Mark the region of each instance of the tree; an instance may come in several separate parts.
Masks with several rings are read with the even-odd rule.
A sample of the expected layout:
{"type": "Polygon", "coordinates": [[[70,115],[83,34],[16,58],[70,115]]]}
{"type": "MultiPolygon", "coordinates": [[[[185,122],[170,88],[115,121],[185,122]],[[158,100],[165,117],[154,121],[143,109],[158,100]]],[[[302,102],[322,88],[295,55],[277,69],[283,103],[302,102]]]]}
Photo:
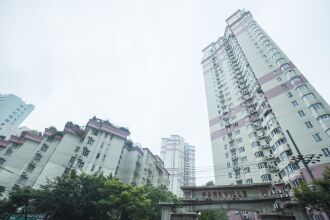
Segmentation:
{"type": "Polygon", "coordinates": [[[311,214],[315,211],[321,211],[327,213],[328,217],[330,214],[330,168],[326,167],[323,174],[323,179],[318,179],[314,181],[312,185],[307,185],[306,183],[300,184],[302,185],[293,189],[295,197],[296,197],[301,207],[306,208],[307,208],[309,214],[311,214]]]}
{"type": "Polygon", "coordinates": [[[147,197],[151,202],[150,208],[149,209],[148,214],[145,219],[153,220],[157,220],[161,218],[161,207],[159,203],[162,202],[171,202],[175,204],[178,204],[179,202],[178,198],[164,186],[155,187],[153,186],[149,183],[147,183],[144,187],[144,189],[147,195],[147,197]]]}
{"type": "MultiPolygon", "coordinates": [[[[15,187],[9,195],[8,199],[0,200],[0,219],[6,218],[9,214],[18,213],[22,215],[33,214],[48,214],[54,220],[76,220],[80,219],[99,220],[159,220],[161,215],[159,204],[160,201],[166,201],[177,202],[177,198],[164,187],[154,187],[149,184],[146,186],[140,187],[130,184],[126,184],[111,176],[106,177],[101,173],[91,175],[83,174],[79,175],[74,171],[69,174],[57,178],[53,181],[50,181],[39,189],[34,189],[30,187],[23,188],[15,187]]],[[[0,187],[0,196],[4,189],[0,187]]]]}
{"type": "Polygon", "coordinates": [[[109,219],[132,220],[140,220],[145,219],[144,217],[147,213],[150,206],[151,200],[147,199],[146,194],[143,188],[141,187],[134,186],[130,184],[123,184],[120,180],[116,179],[111,179],[113,180],[106,181],[103,188],[101,189],[101,193],[105,196],[99,203],[107,208],[111,218],[109,219]]]}
{"type": "MultiPolygon", "coordinates": [[[[228,218],[226,214],[226,211],[222,210],[224,211],[208,211],[202,212],[199,218],[199,220],[227,220],[228,218]]],[[[211,180],[212,181],[209,181],[204,185],[210,187],[215,186],[214,182],[211,180]]]]}

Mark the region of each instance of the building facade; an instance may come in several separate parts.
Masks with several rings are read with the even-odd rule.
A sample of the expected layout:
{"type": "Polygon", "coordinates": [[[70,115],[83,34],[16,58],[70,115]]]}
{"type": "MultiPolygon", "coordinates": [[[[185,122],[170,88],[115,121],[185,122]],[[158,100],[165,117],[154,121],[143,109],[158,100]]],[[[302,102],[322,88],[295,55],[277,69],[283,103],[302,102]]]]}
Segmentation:
{"type": "Polygon", "coordinates": [[[330,108],[328,104],[292,62],[259,25],[253,18],[250,12],[243,10],[239,10],[226,20],[227,25],[223,36],[203,49],[203,56],[202,60],[212,146],[215,180],[217,185],[262,183],[260,182],[283,183],[289,188],[298,185],[301,180],[309,178],[301,163],[291,163],[291,157],[299,155],[287,133],[289,131],[302,155],[314,154],[323,155],[320,160],[310,164],[314,177],[320,177],[325,166],[330,165],[330,108]]]}
{"type": "Polygon", "coordinates": [[[35,107],[31,104],[27,104],[20,98],[15,95],[11,94],[8,94],[4,95],[0,94],[0,135],[6,136],[7,140],[9,138],[11,134],[15,134],[19,132],[18,128],[20,125],[33,110],[34,108],[35,107]]]}
{"type": "Polygon", "coordinates": [[[180,187],[183,186],[193,186],[196,184],[195,171],[195,147],[185,142],[184,138],[177,135],[171,135],[170,138],[162,138],[161,151],[161,157],[164,162],[166,168],[170,174],[170,184],[169,189],[175,194],[180,197],[182,196],[182,191],[180,187]]]}
{"type": "Polygon", "coordinates": [[[102,120],[95,117],[90,119],[84,128],[71,122],[66,123],[63,131],[58,131],[55,127],[46,128],[43,134],[32,131],[23,132],[20,136],[16,136],[12,135],[9,140],[0,139],[0,165],[3,169],[0,170],[0,185],[5,186],[8,192],[14,185],[23,186],[32,186],[36,188],[47,183],[47,179],[52,180],[56,177],[67,174],[73,169],[80,173],[92,174],[98,172],[103,172],[106,176],[111,175],[120,179],[124,182],[140,185],[149,183],[155,186],[163,185],[168,186],[169,182],[169,175],[159,157],[154,155],[148,148],[141,148],[136,146],[132,146],[127,138],[131,133],[125,128],[112,125],[109,121],[102,120]]]}

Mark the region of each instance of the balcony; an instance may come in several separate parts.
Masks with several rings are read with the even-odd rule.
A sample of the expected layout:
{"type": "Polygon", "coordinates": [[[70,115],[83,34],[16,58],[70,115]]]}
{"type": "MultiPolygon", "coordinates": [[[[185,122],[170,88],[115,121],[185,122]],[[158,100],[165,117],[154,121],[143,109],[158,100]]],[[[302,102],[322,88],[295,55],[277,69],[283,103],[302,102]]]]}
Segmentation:
{"type": "Polygon", "coordinates": [[[272,154],[268,154],[267,156],[266,154],[264,158],[267,160],[269,160],[274,159],[274,155],[272,154]]]}
{"type": "Polygon", "coordinates": [[[269,149],[270,147],[270,145],[268,144],[264,144],[266,145],[262,145],[262,149],[269,149]]]}
{"type": "Polygon", "coordinates": [[[276,166],[269,166],[268,169],[270,172],[275,172],[279,171],[279,168],[276,166]]]}
{"type": "Polygon", "coordinates": [[[239,165],[234,165],[233,168],[233,170],[237,170],[241,168],[240,167],[239,165]]]}
{"type": "Polygon", "coordinates": [[[326,130],[329,128],[330,128],[330,120],[322,120],[324,121],[320,121],[320,123],[323,129],[326,130]]]}

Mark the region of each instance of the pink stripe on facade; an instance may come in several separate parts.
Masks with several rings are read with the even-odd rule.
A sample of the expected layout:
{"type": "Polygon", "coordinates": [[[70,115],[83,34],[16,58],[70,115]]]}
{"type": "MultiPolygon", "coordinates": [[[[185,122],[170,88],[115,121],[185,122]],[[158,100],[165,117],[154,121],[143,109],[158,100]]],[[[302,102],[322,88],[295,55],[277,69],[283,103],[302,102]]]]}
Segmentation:
{"type": "MultiPolygon", "coordinates": [[[[284,88],[280,85],[273,88],[269,90],[264,93],[266,97],[268,100],[273,98],[286,92],[293,89],[294,88],[290,81],[288,81],[284,83],[281,85],[285,84],[286,86],[286,88],[284,88]]],[[[225,128],[221,129],[218,130],[211,133],[211,140],[213,140],[223,136],[229,133],[233,130],[237,128],[241,128],[241,127],[245,126],[245,119],[241,119],[237,121],[238,125],[237,127],[233,127],[233,125],[229,131],[228,132],[225,128]]],[[[308,81],[307,80],[303,75],[299,75],[301,79],[301,84],[305,83],[308,81]]],[[[251,117],[250,119],[253,121],[255,119],[251,117]]],[[[210,123],[210,128],[213,124],[210,123]]],[[[238,112],[238,106],[236,106],[237,110],[238,112]]],[[[240,109],[242,108],[240,105],[240,109]]],[[[215,119],[211,119],[214,120],[213,123],[215,120],[215,119]]],[[[233,124],[236,122],[231,123],[233,124]]]]}
{"type": "MultiPolygon", "coordinates": [[[[283,74],[284,73],[281,69],[280,67],[276,69],[275,70],[268,73],[257,79],[260,84],[263,84],[283,74]]],[[[295,67],[292,62],[290,62],[288,63],[291,69],[295,68],[295,67]]]]}
{"type": "Polygon", "coordinates": [[[282,88],[282,86],[280,85],[273,88],[265,92],[264,94],[268,100],[272,98],[282,94],[287,91],[292,89],[293,87],[291,83],[289,82],[286,82],[282,84],[285,84],[287,88],[286,89],[282,88]]]}
{"type": "Polygon", "coordinates": [[[86,132],[85,131],[81,129],[77,126],[73,125],[75,124],[70,124],[68,122],[65,126],[64,131],[65,132],[75,135],[82,135],[86,132]]]}
{"type": "Polygon", "coordinates": [[[28,140],[30,140],[38,143],[42,142],[43,136],[41,135],[37,135],[27,132],[29,133],[27,133],[23,136],[28,140]]]}
{"type": "Polygon", "coordinates": [[[124,131],[120,129],[115,128],[94,122],[95,121],[90,120],[87,125],[88,126],[89,126],[93,128],[99,129],[103,131],[108,132],[123,138],[128,138],[126,137],[130,134],[129,133],[124,131]]]}
{"type": "Polygon", "coordinates": [[[56,131],[53,130],[48,128],[45,128],[44,135],[47,136],[51,136],[56,134],[56,131]]]}
{"type": "Polygon", "coordinates": [[[20,137],[12,135],[11,136],[9,140],[9,142],[17,144],[23,144],[25,140],[25,138],[24,137],[20,137]]]}
{"type": "Polygon", "coordinates": [[[211,139],[212,141],[219,138],[224,136],[231,132],[232,132],[236,129],[238,129],[244,126],[245,126],[245,119],[243,118],[244,119],[240,119],[235,122],[231,123],[233,125],[229,128],[231,129],[223,128],[211,133],[211,139]],[[239,125],[236,126],[232,126],[236,123],[239,125]]]}
{"type": "Polygon", "coordinates": [[[1,139],[0,140],[0,147],[4,147],[3,148],[9,145],[9,141],[8,141],[1,139]]]}
{"type": "MultiPolygon", "coordinates": [[[[210,120],[209,121],[209,126],[211,127],[217,124],[218,123],[220,123],[223,117],[223,115],[219,115],[221,116],[218,116],[210,120]]],[[[241,104],[235,106],[228,114],[231,115],[231,114],[235,114],[241,111],[242,107],[242,103],[239,103],[241,104]]]]}
{"type": "MultiPolygon", "coordinates": [[[[266,97],[268,100],[273,98],[286,92],[293,89],[294,88],[290,81],[288,81],[280,85],[275,87],[269,90],[264,93],[266,97]],[[282,85],[285,84],[287,88],[286,89],[282,88],[282,85]]],[[[306,78],[302,75],[299,75],[299,76],[301,79],[301,84],[305,83],[307,82],[306,78]]]]}
{"type": "MultiPolygon", "coordinates": [[[[319,164],[311,167],[311,170],[313,174],[316,179],[321,178],[323,177],[323,173],[326,167],[329,167],[330,169],[330,163],[325,163],[323,164],[319,164]]],[[[305,168],[302,169],[302,174],[307,182],[311,182],[311,179],[307,172],[305,168]]]]}

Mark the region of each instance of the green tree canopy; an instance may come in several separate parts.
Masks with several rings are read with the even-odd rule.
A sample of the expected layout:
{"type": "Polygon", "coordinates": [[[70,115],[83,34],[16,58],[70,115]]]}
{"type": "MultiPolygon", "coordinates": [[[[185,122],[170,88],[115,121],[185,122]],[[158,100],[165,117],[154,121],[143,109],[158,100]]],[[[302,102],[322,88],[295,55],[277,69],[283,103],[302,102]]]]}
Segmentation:
{"type": "Polygon", "coordinates": [[[140,187],[130,184],[126,184],[115,178],[110,177],[106,177],[101,173],[90,175],[84,174],[78,175],[73,171],[68,175],[56,178],[54,181],[50,181],[39,189],[25,188],[16,188],[9,194],[9,198],[0,202],[0,212],[3,213],[3,218],[10,213],[17,212],[23,215],[27,213],[34,214],[46,213],[52,217],[52,219],[65,220],[87,219],[94,220],[104,220],[108,219],[115,220],[159,220],[161,215],[159,204],[160,201],[170,201],[174,202],[178,199],[164,187],[154,187],[150,185],[140,187]]]}
{"type": "Polygon", "coordinates": [[[315,211],[321,211],[327,213],[328,217],[330,214],[330,169],[328,166],[324,171],[323,175],[323,179],[319,179],[314,181],[311,186],[306,184],[307,183],[300,184],[302,185],[298,187],[293,189],[294,190],[294,194],[302,208],[307,208],[308,212],[311,213],[315,211]]]}

